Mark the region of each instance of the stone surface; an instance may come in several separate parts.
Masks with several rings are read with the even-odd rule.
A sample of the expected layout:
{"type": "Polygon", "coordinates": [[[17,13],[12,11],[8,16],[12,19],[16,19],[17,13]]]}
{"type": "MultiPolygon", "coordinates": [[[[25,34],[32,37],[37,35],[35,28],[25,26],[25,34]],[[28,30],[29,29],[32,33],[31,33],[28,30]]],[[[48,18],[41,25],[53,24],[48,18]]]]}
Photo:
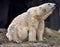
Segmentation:
{"type": "Polygon", "coordinates": [[[5,35],[6,33],[6,29],[4,29],[0,28],[0,47],[60,47],[60,32],[58,32],[52,29],[46,28],[45,28],[44,41],[40,42],[39,41],[35,42],[27,42],[29,41],[20,43],[19,44],[14,42],[9,42],[5,35]]]}

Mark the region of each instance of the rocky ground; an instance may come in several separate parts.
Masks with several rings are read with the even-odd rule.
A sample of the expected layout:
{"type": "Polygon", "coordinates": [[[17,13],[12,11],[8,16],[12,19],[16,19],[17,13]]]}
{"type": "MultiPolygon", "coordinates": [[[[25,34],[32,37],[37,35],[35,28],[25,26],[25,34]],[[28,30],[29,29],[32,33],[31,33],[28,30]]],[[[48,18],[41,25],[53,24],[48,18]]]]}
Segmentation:
{"type": "Polygon", "coordinates": [[[3,30],[1,27],[0,32],[0,47],[60,47],[60,30],[57,31],[52,29],[46,28],[45,29],[44,37],[44,41],[40,41],[39,43],[39,41],[35,42],[23,42],[19,44],[18,44],[14,42],[9,42],[5,35],[6,33],[6,29],[3,28],[3,30]]]}

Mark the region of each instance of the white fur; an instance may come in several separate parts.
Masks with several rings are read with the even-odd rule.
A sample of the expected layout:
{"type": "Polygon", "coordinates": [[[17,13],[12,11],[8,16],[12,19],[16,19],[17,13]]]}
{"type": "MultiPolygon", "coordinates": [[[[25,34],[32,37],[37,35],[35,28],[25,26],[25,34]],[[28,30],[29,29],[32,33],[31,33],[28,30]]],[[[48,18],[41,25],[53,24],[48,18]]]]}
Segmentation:
{"type": "Polygon", "coordinates": [[[6,35],[9,40],[11,41],[12,40],[17,42],[18,43],[24,41],[28,36],[28,40],[31,41],[36,41],[36,35],[39,41],[41,41],[43,40],[44,26],[44,20],[52,13],[53,9],[51,8],[53,8],[55,4],[53,3],[46,3],[44,4],[43,4],[39,6],[33,7],[27,10],[28,11],[24,13],[20,15],[19,15],[15,18],[14,19],[9,26],[7,30],[7,31],[6,35]],[[51,5],[49,6],[48,4],[49,4],[51,5]],[[29,32],[29,33],[28,34],[28,32],[29,32]]]}

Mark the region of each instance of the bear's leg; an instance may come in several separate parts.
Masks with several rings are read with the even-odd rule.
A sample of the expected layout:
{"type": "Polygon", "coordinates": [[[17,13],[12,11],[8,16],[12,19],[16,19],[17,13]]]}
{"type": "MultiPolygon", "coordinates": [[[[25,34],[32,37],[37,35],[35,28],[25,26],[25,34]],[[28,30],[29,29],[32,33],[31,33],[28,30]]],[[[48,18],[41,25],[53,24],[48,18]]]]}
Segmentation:
{"type": "Polygon", "coordinates": [[[18,43],[22,42],[19,38],[19,37],[17,32],[19,31],[14,31],[12,35],[13,38],[13,42],[14,41],[18,43]]]}
{"type": "Polygon", "coordinates": [[[18,32],[18,28],[10,28],[12,27],[8,28],[8,33],[7,31],[6,35],[10,42],[12,40],[18,43],[23,42],[19,39],[18,32]]]}
{"type": "Polygon", "coordinates": [[[37,30],[37,36],[39,41],[43,41],[43,37],[44,29],[44,21],[40,21],[42,22],[39,24],[38,32],[37,30]]]}
{"type": "Polygon", "coordinates": [[[10,42],[12,39],[12,35],[11,37],[10,32],[9,34],[7,31],[6,36],[10,42]]]}
{"type": "Polygon", "coordinates": [[[29,39],[28,37],[29,41],[36,41],[36,29],[34,28],[30,28],[29,33],[29,39]]]}
{"type": "Polygon", "coordinates": [[[18,29],[18,34],[20,41],[25,41],[27,39],[28,35],[28,27],[22,27],[18,29]]]}

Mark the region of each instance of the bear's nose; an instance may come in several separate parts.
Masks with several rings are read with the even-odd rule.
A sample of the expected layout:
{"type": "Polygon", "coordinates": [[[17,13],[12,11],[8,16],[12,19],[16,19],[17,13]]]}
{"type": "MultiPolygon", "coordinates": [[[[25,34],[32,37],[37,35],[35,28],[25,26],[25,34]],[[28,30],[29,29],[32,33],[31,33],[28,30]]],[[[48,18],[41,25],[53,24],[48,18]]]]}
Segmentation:
{"type": "Polygon", "coordinates": [[[56,7],[56,4],[53,6],[56,7]]]}
{"type": "Polygon", "coordinates": [[[57,8],[56,7],[56,4],[54,2],[53,6],[54,4],[53,9],[57,8]]]}
{"type": "Polygon", "coordinates": [[[55,2],[54,4],[53,4],[55,8],[56,6],[55,2]]]}
{"type": "Polygon", "coordinates": [[[54,3],[52,3],[51,7],[52,5],[52,9],[55,9],[56,8],[56,4],[54,3]]]}

